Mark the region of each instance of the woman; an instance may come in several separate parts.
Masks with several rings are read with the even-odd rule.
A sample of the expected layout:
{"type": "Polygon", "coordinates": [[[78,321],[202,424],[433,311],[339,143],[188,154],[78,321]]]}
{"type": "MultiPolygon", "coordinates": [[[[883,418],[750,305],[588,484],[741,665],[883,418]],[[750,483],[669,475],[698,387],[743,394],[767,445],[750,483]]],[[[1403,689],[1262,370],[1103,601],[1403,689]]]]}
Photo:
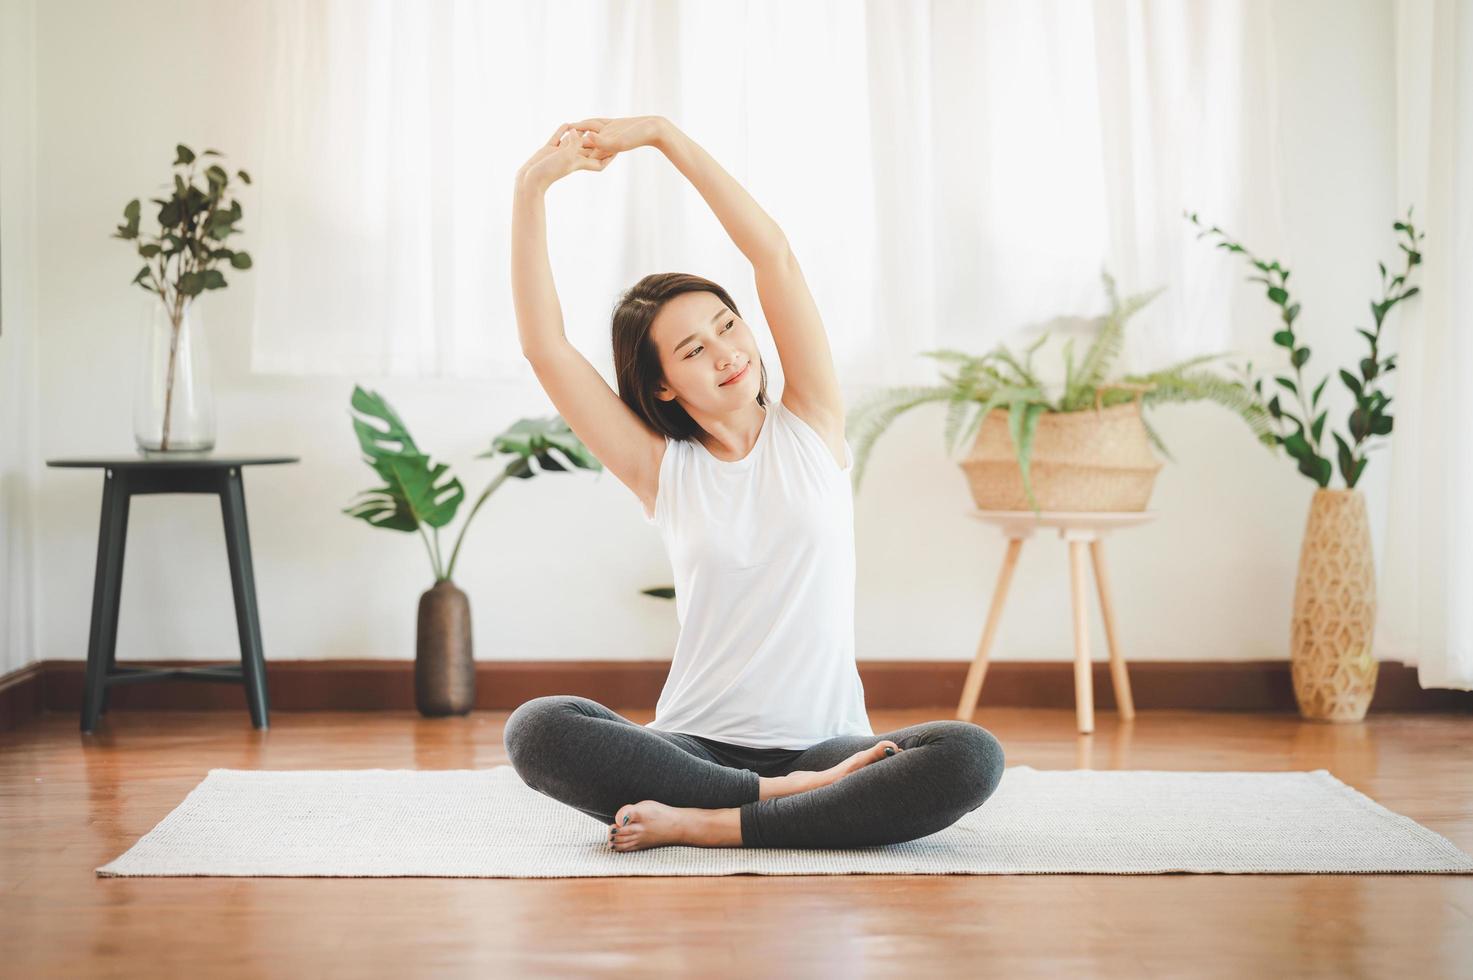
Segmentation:
{"type": "Polygon", "coordinates": [[[998,740],[980,726],[956,720],[932,721],[876,736],[868,721],[855,660],[852,465],[840,392],[820,315],[781,229],[713,158],[663,116],[644,116],[563,124],[517,173],[512,230],[513,301],[523,351],[564,420],[597,458],[642,501],[646,520],[661,529],[675,572],[679,641],[652,723],[642,727],[587,697],[553,696],[532,699],[512,712],[503,731],[508,757],[527,786],[609,824],[610,846],[622,852],[669,844],[762,847],[848,847],[903,842],[940,831],[986,801],[1001,779],[1005,757],[998,740]],[[547,253],[544,193],[554,182],[578,170],[602,171],[620,153],[645,146],[660,149],[697,189],[754,268],[757,292],[782,363],[785,385],[780,401],[770,401],[755,337],[725,289],[696,275],[648,275],[620,297],[612,319],[618,395],[566,338],[547,253]]]}

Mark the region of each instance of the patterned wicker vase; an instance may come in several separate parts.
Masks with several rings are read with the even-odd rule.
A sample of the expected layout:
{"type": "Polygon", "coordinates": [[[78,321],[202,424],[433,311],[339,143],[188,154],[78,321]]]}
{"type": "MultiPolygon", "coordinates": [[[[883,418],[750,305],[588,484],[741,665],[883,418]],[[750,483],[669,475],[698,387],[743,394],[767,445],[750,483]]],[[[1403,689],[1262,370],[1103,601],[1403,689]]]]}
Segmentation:
{"type": "MultiPolygon", "coordinates": [[[[1146,510],[1161,463],[1154,455],[1140,412],[1139,400],[1113,407],[1070,412],[1045,412],[1038,417],[1030,464],[1030,481],[1040,510],[1076,512],[1130,512],[1146,510]]],[[[995,409],[984,419],[970,454],[958,463],[967,475],[975,504],[982,510],[1031,510],[1023,485],[1005,409],[995,409]]]]}
{"type": "Polygon", "coordinates": [[[1320,489],[1313,494],[1302,545],[1295,591],[1291,629],[1291,661],[1294,692],[1303,718],[1334,722],[1362,721],[1374,694],[1379,665],[1371,653],[1376,609],[1376,586],[1372,547],[1364,498],[1360,491],[1320,489]]]}

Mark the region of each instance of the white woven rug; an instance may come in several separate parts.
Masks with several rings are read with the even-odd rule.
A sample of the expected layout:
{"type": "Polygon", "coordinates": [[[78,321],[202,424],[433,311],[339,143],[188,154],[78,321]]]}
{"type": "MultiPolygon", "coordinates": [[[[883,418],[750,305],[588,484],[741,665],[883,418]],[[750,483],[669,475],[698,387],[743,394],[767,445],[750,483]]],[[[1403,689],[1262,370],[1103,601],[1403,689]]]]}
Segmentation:
{"type": "Polygon", "coordinates": [[[608,848],[606,826],[527,787],[508,764],[485,770],[250,771],[215,769],[165,818],[122,856],[96,871],[101,876],[361,876],[506,877],[672,876],[758,874],[1313,873],[1427,872],[1473,873],[1473,859],[1442,836],[1376,803],[1323,770],[1303,772],[1217,772],[1038,770],[1022,765],[1008,767],[996,792],[984,805],[945,830],[907,843],[857,849],[810,850],[666,846],[622,853],[608,848]]]}

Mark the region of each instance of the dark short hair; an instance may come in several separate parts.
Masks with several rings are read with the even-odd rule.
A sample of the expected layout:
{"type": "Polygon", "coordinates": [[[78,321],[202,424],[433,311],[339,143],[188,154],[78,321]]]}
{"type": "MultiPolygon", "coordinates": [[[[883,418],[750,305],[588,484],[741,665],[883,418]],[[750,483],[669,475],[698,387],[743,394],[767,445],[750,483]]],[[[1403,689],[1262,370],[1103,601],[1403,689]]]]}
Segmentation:
{"type": "MultiPolygon", "coordinates": [[[[658,313],[669,300],[682,293],[704,291],[712,293],[739,317],[740,313],[727,291],[716,283],[694,274],[663,273],[647,275],[620,296],[614,307],[612,322],[612,350],[619,398],[656,431],[676,440],[691,440],[700,427],[676,400],[660,400],[655,392],[664,379],[658,351],[651,337],[651,326],[658,313]]],[[[764,408],[768,405],[766,369],[759,352],[760,384],[756,402],[764,408]]]]}

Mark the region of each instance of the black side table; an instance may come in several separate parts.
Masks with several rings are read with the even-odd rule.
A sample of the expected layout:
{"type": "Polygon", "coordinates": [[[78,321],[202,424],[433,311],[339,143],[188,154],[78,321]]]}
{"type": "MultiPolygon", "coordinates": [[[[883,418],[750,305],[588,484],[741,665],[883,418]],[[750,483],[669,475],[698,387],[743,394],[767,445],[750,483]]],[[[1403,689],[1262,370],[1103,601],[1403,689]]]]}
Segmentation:
{"type": "Polygon", "coordinates": [[[110,686],[159,679],[187,679],[244,683],[254,728],[268,729],[268,698],[241,472],[244,466],[295,463],[300,457],[167,457],[120,456],[47,459],[50,467],[104,468],[105,474],[81,723],[83,733],[91,733],[107,703],[110,686]],[[154,493],[214,493],[220,496],[241,652],[241,666],[216,665],[176,669],[117,667],[115,657],[116,637],[130,500],[133,495],[154,493]]]}

